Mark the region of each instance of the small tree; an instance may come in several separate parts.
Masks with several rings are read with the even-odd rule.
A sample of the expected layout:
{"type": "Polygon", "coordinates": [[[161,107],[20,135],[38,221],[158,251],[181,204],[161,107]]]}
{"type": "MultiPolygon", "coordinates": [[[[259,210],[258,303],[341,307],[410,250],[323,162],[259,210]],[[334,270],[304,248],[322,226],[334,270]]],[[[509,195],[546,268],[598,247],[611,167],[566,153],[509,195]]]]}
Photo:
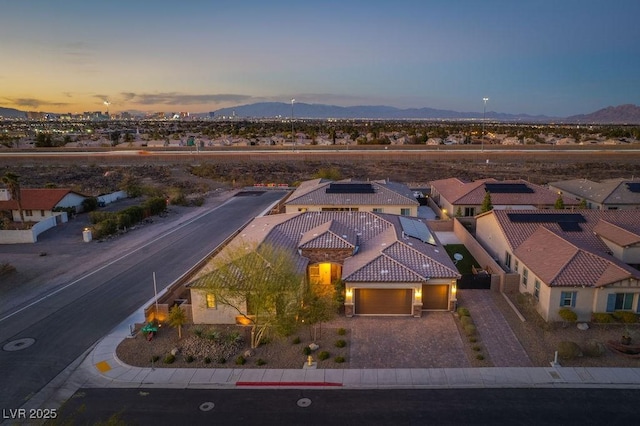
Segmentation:
{"type": "Polygon", "coordinates": [[[1,178],[2,183],[6,185],[12,198],[17,202],[20,217],[23,224],[25,222],[21,199],[21,193],[19,181],[20,176],[15,174],[11,172],[6,172],[2,179],[1,178]]]}
{"type": "Polygon", "coordinates": [[[564,201],[561,195],[559,194],[554,204],[554,209],[565,209],[565,206],[564,201]]]}
{"type": "Polygon", "coordinates": [[[491,195],[489,191],[486,191],[481,208],[481,213],[484,213],[489,211],[493,209],[492,201],[491,199],[491,195]]]}
{"type": "Polygon", "coordinates": [[[458,206],[456,211],[455,213],[455,217],[462,217],[462,211],[460,206],[458,206]]]}
{"type": "Polygon", "coordinates": [[[174,305],[169,311],[168,321],[169,325],[173,327],[178,329],[179,340],[181,338],[181,332],[182,326],[187,323],[187,317],[185,312],[179,305],[174,305]]]}
{"type": "Polygon", "coordinates": [[[587,203],[586,199],[583,198],[578,205],[578,208],[581,209],[587,209],[587,203]]]}

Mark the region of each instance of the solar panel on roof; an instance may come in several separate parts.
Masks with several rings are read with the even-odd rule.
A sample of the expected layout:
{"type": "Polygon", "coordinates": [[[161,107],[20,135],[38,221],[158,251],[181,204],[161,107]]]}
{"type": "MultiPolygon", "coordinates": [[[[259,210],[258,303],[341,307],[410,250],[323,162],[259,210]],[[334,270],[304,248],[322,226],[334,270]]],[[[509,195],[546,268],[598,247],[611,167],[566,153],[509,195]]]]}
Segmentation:
{"type": "Polygon", "coordinates": [[[534,193],[534,190],[527,185],[523,183],[485,183],[485,188],[487,192],[494,193],[534,193]]]}
{"type": "Polygon", "coordinates": [[[627,182],[626,185],[629,191],[633,192],[634,193],[640,193],[640,182],[627,182]]]}
{"type": "Polygon", "coordinates": [[[507,213],[508,218],[515,223],[560,223],[562,222],[585,223],[586,219],[579,213],[547,213],[549,214],[541,213],[507,213]]]}
{"type": "Polygon", "coordinates": [[[569,232],[580,232],[582,229],[579,223],[575,222],[558,222],[558,224],[562,231],[569,232]]]}
{"type": "Polygon", "coordinates": [[[375,188],[369,183],[331,183],[326,189],[326,194],[370,194],[375,193],[375,188]]]}
{"type": "Polygon", "coordinates": [[[400,223],[402,227],[404,234],[410,237],[416,238],[424,242],[433,245],[437,245],[434,238],[426,224],[416,220],[412,220],[404,217],[400,217],[400,223]]]}

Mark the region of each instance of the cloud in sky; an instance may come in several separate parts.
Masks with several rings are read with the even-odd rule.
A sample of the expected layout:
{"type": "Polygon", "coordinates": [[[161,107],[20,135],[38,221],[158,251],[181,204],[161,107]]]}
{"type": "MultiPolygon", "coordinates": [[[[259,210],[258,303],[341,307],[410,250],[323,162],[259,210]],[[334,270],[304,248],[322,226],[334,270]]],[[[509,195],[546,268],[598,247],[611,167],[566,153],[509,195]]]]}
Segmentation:
{"type": "Polygon", "coordinates": [[[5,98],[12,104],[16,105],[20,107],[34,108],[45,107],[63,107],[69,104],[68,103],[58,102],[52,102],[40,99],[32,98],[5,98]]]}
{"type": "Polygon", "coordinates": [[[230,102],[244,102],[256,99],[251,96],[236,94],[207,94],[197,95],[174,92],[152,93],[142,93],[125,92],[121,93],[124,102],[142,105],[191,105],[214,104],[218,104],[230,102]]]}

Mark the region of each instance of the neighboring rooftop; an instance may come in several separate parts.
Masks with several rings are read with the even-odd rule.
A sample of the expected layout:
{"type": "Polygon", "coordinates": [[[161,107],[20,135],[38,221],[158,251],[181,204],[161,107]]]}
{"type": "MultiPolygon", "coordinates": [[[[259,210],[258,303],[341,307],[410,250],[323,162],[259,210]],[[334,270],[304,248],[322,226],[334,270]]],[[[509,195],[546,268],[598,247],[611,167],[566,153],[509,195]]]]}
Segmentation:
{"type": "Polygon", "coordinates": [[[610,179],[599,182],[592,181],[585,179],[579,179],[560,181],[549,183],[549,186],[555,188],[579,198],[602,204],[627,205],[637,205],[640,209],[640,178],[633,178],[629,179],[621,178],[610,179]]]}

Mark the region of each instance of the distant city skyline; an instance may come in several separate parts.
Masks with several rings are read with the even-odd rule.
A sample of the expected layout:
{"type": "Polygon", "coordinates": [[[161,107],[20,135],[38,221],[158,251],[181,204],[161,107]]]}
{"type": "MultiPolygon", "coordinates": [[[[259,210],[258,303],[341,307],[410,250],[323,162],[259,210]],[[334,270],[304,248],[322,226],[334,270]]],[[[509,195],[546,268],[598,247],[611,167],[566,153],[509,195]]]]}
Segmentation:
{"type": "Polygon", "coordinates": [[[276,0],[267,3],[257,1],[225,2],[193,1],[183,4],[161,0],[147,3],[116,0],[98,3],[75,0],[50,1],[33,0],[26,2],[3,2],[0,17],[0,106],[60,113],[91,111],[200,112],[264,101],[338,105],[386,105],[402,108],[427,107],[459,111],[483,111],[485,97],[489,98],[485,110],[516,114],[563,116],[589,113],[611,105],[640,104],[640,24],[640,3],[636,0],[579,0],[513,2],[508,0],[462,1],[431,0],[417,4],[402,0],[383,5],[359,0],[314,3],[276,0]]]}

